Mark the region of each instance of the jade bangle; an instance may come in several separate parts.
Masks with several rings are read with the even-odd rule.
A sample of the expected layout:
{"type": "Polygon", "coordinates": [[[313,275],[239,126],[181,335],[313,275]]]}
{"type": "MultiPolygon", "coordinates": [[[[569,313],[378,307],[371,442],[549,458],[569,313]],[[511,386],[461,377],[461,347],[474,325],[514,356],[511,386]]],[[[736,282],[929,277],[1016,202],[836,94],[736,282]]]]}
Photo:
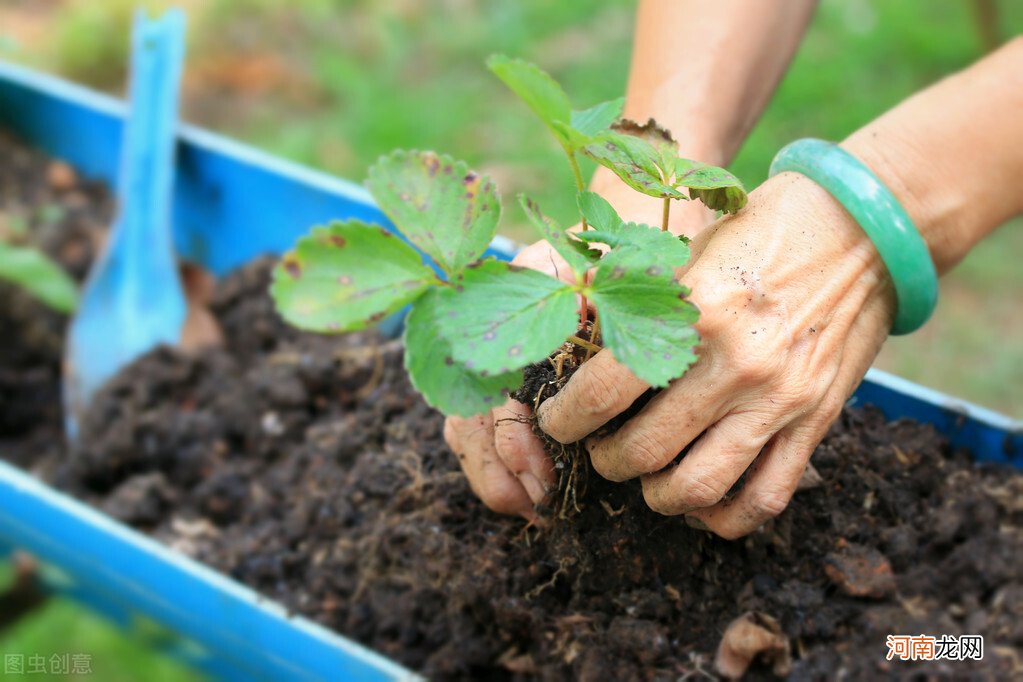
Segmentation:
{"type": "Polygon", "coordinates": [[[850,213],[874,244],[892,279],[896,295],[897,309],[891,331],[893,335],[907,334],[921,327],[928,319],[936,306],[938,293],[937,274],[926,245],[907,213],[892,193],[865,164],[835,144],[820,140],[807,138],[792,142],[779,151],[770,167],[769,176],[788,171],[797,172],[809,178],[826,190],[850,213]]]}

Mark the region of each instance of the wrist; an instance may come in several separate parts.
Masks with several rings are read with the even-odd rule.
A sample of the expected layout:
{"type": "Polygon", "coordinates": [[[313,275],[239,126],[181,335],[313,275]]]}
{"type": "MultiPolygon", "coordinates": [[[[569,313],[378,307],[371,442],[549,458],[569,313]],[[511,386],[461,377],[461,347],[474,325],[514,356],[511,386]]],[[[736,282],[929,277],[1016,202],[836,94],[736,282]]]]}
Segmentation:
{"type": "Polygon", "coordinates": [[[961,214],[964,207],[959,187],[945,185],[941,173],[935,173],[924,153],[910,140],[890,130],[872,130],[869,126],[847,138],[839,145],[864,163],[892,193],[907,212],[926,244],[932,260],[939,275],[943,274],[960,261],[980,238],[965,232],[955,233],[956,217],[961,214]]]}

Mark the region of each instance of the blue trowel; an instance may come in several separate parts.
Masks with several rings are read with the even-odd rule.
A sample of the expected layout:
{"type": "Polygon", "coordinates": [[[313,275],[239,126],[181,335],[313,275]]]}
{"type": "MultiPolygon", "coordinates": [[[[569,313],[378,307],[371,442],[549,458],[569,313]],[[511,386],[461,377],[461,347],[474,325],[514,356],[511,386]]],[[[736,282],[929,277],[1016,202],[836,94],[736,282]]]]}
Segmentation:
{"type": "Polygon", "coordinates": [[[99,387],[122,367],[160,343],[177,344],[188,312],[174,251],[170,216],[179,90],[184,55],[185,17],[181,10],[171,10],[152,20],[139,10],[133,27],[128,115],[123,132],[121,172],[117,189],[118,213],[110,231],[105,250],[91,268],[69,333],[64,372],[64,396],[67,436],[74,441],[82,411],[99,387]]]}

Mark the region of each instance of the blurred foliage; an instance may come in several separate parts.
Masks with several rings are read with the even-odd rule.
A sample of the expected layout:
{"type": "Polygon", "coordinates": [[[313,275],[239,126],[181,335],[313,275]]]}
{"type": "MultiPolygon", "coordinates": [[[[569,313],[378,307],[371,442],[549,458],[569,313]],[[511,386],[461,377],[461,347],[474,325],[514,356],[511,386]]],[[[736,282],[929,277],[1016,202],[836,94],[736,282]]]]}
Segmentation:
{"type": "MultiPolygon", "coordinates": [[[[123,634],[107,622],[85,611],[68,599],[54,597],[7,629],[0,631],[0,654],[21,654],[26,664],[31,655],[45,656],[50,674],[25,674],[32,679],[40,681],[67,680],[67,674],[52,674],[48,661],[53,654],[83,654],[89,656],[90,674],[82,678],[110,682],[136,682],[143,679],[149,682],[187,682],[201,679],[197,673],[152,650],[151,644],[166,641],[166,632],[151,623],[139,623],[131,635],[123,634]]],[[[9,562],[0,560],[0,592],[6,590],[14,577],[9,562]]]]}

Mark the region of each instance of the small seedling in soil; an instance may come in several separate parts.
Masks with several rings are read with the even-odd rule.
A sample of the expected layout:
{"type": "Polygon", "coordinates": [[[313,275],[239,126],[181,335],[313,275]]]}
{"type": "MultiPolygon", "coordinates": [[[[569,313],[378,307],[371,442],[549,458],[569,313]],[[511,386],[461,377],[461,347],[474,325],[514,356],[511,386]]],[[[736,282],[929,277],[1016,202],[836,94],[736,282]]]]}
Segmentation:
{"type": "Polygon", "coordinates": [[[70,276],[56,263],[40,250],[26,243],[26,228],[13,221],[9,220],[0,225],[0,280],[5,280],[24,290],[58,312],[69,313],[73,310],[77,301],[77,288],[70,276]]]}
{"type": "MultiPolygon", "coordinates": [[[[583,111],[574,110],[564,91],[549,75],[527,62],[496,56],[488,60],[488,67],[538,115],[565,151],[575,177],[580,231],[569,232],[525,196],[519,200],[528,219],[571,269],[566,281],[483,256],[498,227],[501,203],[494,183],[462,162],[430,151],[397,151],[379,160],[369,171],[368,190],[407,241],[382,227],[351,220],[314,228],[277,266],[271,292],[282,315],[299,328],[323,332],[344,332],[365,328],[410,305],[405,325],[405,363],[414,385],[430,405],[449,415],[467,416],[486,412],[523,385],[525,368],[552,367],[560,385],[577,366],[604,348],[652,387],[663,387],[680,376],[696,361],[698,312],[674,272],[690,258],[687,241],[666,231],[671,200],[698,199],[716,210],[731,212],[743,207],[747,197],[739,181],[727,171],[679,157],[672,136],[652,121],[642,125],[619,119],[623,100],[606,101],[583,111]],[[625,222],[603,198],[585,190],[579,166],[579,154],[607,167],[638,191],[665,200],[662,226],[625,222]]],[[[542,385],[529,401],[535,405],[555,392],[542,385]]]]}

